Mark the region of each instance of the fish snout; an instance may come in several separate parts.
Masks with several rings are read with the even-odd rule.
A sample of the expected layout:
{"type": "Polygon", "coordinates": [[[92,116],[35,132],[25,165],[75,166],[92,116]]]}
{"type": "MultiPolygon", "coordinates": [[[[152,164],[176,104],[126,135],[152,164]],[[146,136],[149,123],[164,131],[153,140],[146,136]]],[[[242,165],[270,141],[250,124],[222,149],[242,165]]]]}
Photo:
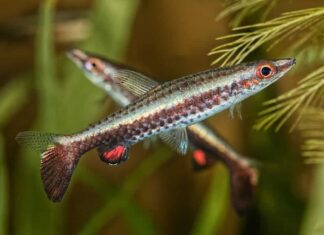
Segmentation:
{"type": "Polygon", "coordinates": [[[78,49],[73,49],[75,48],[68,50],[66,53],[67,57],[80,67],[82,67],[85,62],[87,61],[88,57],[88,55],[82,51],[78,49]]]}
{"type": "Polygon", "coordinates": [[[285,72],[285,73],[289,71],[296,63],[296,59],[294,58],[289,58],[285,59],[282,59],[275,61],[275,64],[277,68],[280,72],[285,72]]]}

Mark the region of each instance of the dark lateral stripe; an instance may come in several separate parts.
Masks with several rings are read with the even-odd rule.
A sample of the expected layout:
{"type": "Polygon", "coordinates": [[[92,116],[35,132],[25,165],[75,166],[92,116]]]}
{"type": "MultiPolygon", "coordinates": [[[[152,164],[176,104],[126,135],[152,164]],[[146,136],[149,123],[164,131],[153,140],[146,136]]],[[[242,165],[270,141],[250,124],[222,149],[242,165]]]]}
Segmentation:
{"type": "MultiPolygon", "coordinates": [[[[197,118],[200,118],[200,115],[214,108],[222,103],[222,101],[225,101],[236,92],[238,92],[239,85],[236,83],[231,85],[220,88],[214,89],[201,94],[201,95],[191,97],[174,106],[167,109],[163,109],[151,115],[139,118],[131,123],[119,125],[117,128],[110,130],[98,136],[90,137],[97,139],[96,143],[100,143],[104,138],[111,145],[113,145],[112,140],[117,143],[122,143],[133,142],[161,131],[161,129],[167,129],[180,123],[187,124],[195,122],[197,118]]],[[[133,112],[130,107],[130,112],[133,112]]]]}

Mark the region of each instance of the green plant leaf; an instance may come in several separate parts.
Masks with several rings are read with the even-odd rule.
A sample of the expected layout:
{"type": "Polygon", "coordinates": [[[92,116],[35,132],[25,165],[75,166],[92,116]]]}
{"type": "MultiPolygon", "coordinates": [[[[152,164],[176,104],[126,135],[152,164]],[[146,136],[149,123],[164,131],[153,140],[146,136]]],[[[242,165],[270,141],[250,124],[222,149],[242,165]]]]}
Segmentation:
{"type": "Polygon", "coordinates": [[[276,4],[277,0],[248,0],[250,1],[242,0],[234,0],[236,1],[231,1],[231,3],[222,11],[217,15],[216,19],[217,21],[222,19],[228,16],[232,16],[234,18],[230,21],[232,21],[231,26],[236,27],[238,27],[242,22],[245,19],[249,16],[256,12],[260,12],[260,9],[264,9],[263,11],[262,18],[266,18],[270,11],[276,4]]]}
{"type": "Polygon", "coordinates": [[[310,108],[305,110],[304,114],[304,118],[298,126],[298,130],[300,131],[302,136],[304,140],[302,147],[302,154],[305,159],[305,163],[324,163],[324,108],[323,107],[319,108],[310,108]]]}
{"type": "MultiPolygon", "coordinates": [[[[109,198],[101,208],[95,213],[87,224],[83,228],[79,234],[85,235],[89,234],[97,234],[104,224],[114,217],[121,209],[125,203],[127,203],[133,195],[141,183],[149,176],[160,166],[169,159],[171,155],[169,149],[165,148],[157,148],[155,153],[140,164],[140,166],[135,169],[134,172],[129,175],[126,180],[115,195],[109,198]]],[[[150,231],[153,226],[147,223],[147,228],[143,226],[143,230],[150,231]]]]}
{"type": "Polygon", "coordinates": [[[194,226],[192,235],[204,234],[202,235],[215,234],[220,229],[222,221],[225,217],[226,207],[228,199],[229,193],[229,189],[228,187],[229,181],[226,176],[226,173],[224,168],[217,167],[217,169],[214,169],[212,180],[209,186],[209,191],[205,197],[203,204],[202,202],[201,210],[199,213],[194,226]]]}
{"type": "Polygon", "coordinates": [[[323,202],[324,194],[324,186],[323,188],[324,180],[324,164],[320,164],[316,170],[314,183],[313,184],[313,189],[311,190],[310,197],[310,201],[308,207],[306,211],[301,230],[300,235],[319,235],[323,234],[324,228],[323,214],[324,208],[324,200],[323,202]]]}
{"type": "Polygon", "coordinates": [[[4,144],[2,134],[0,136],[0,235],[4,235],[7,234],[8,223],[8,219],[9,207],[8,209],[9,201],[9,194],[8,196],[9,188],[7,170],[6,165],[4,159],[4,144]]]}
{"type": "Polygon", "coordinates": [[[220,63],[222,66],[227,65],[233,65],[241,62],[254,51],[267,43],[269,43],[267,50],[270,50],[280,42],[289,40],[290,38],[292,46],[297,41],[298,37],[305,37],[309,34],[317,33],[316,35],[321,36],[321,28],[324,24],[324,7],[319,7],[315,8],[305,9],[302,10],[287,12],[278,17],[271,20],[261,23],[234,28],[233,30],[239,32],[226,36],[217,38],[217,40],[231,39],[234,40],[214,48],[208,55],[216,55],[219,57],[212,63],[215,64],[220,63]]]}
{"type": "Polygon", "coordinates": [[[25,104],[29,87],[27,78],[23,77],[25,78],[16,78],[11,81],[3,87],[0,91],[0,128],[6,124],[19,109],[20,108],[25,104]]]}

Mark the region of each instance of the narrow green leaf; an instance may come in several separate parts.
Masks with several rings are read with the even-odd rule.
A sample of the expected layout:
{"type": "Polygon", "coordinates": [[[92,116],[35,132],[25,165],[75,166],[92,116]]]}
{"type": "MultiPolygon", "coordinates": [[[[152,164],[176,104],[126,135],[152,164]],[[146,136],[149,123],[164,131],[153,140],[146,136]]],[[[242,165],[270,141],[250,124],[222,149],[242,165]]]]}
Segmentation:
{"type": "Polygon", "coordinates": [[[143,210],[134,200],[125,200],[123,204],[122,205],[122,214],[124,218],[129,226],[133,234],[142,235],[152,235],[157,234],[157,230],[155,227],[154,223],[150,217],[143,210]]]}
{"type": "Polygon", "coordinates": [[[58,84],[55,78],[54,44],[53,38],[53,22],[55,2],[54,0],[47,0],[41,3],[39,14],[39,22],[36,41],[36,75],[35,84],[37,88],[38,95],[39,109],[39,122],[41,127],[45,128],[43,127],[50,128],[45,131],[55,131],[55,127],[59,126],[56,118],[58,114],[55,107],[57,107],[57,100],[58,84]]]}
{"type": "MultiPolygon", "coordinates": [[[[39,153],[24,150],[21,155],[21,172],[17,173],[17,190],[18,194],[16,200],[17,207],[15,222],[20,225],[14,227],[16,234],[43,234],[45,233],[49,235],[60,234],[61,226],[63,219],[61,215],[61,205],[56,205],[48,201],[46,197],[40,180],[39,169],[39,153]]],[[[59,125],[57,117],[59,113],[55,107],[57,107],[58,87],[58,83],[55,78],[55,70],[53,32],[53,21],[55,4],[55,0],[46,0],[41,2],[39,12],[38,25],[36,35],[35,77],[33,81],[36,88],[38,101],[38,112],[37,121],[34,128],[39,130],[54,131],[59,125]]]]}
{"type": "Polygon", "coordinates": [[[313,189],[311,193],[310,194],[310,200],[307,211],[306,211],[300,235],[319,235],[323,234],[324,230],[324,222],[323,218],[324,204],[324,186],[323,188],[324,182],[324,165],[322,164],[320,165],[319,165],[316,171],[315,177],[315,181],[313,185],[313,189]]]}
{"type": "Polygon", "coordinates": [[[228,187],[229,181],[227,178],[225,169],[218,167],[213,173],[212,180],[209,187],[209,191],[206,196],[199,213],[194,226],[193,230],[192,235],[202,235],[217,234],[220,228],[225,215],[229,191],[228,187]]]}
{"type": "MultiPolygon", "coordinates": [[[[149,176],[160,166],[169,159],[170,154],[170,150],[166,148],[158,148],[154,154],[141,163],[141,164],[134,172],[129,175],[127,179],[123,184],[120,189],[114,196],[109,198],[105,204],[95,213],[89,221],[83,228],[80,233],[80,234],[84,235],[97,234],[104,224],[106,223],[116,215],[124,205],[125,201],[130,199],[137,189],[144,179],[145,179],[149,176]]],[[[145,227],[142,229],[149,231],[151,226],[146,228],[145,227]]]]}
{"type": "Polygon", "coordinates": [[[6,124],[11,118],[14,113],[21,107],[25,104],[28,90],[28,84],[26,79],[17,78],[11,81],[2,88],[0,92],[0,128],[6,124]]]}
{"type": "Polygon", "coordinates": [[[8,212],[9,198],[8,191],[9,193],[8,182],[8,178],[6,165],[4,159],[4,146],[2,134],[0,136],[0,235],[5,235],[9,233],[7,233],[8,223],[8,212]]]}

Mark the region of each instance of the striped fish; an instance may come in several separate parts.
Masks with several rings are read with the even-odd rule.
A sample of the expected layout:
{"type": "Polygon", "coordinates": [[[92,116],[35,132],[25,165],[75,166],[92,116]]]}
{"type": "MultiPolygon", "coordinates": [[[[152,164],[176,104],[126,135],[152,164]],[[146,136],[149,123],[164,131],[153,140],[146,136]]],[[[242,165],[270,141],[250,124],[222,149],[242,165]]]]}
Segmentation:
{"type": "Polygon", "coordinates": [[[138,76],[142,79],[149,80],[144,76],[127,69],[118,70],[119,86],[131,89],[140,96],[132,103],[108,116],[102,120],[79,132],[67,135],[61,135],[28,131],[19,133],[16,138],[18,142],[41,151],[41,176],[45,190],[50,200],[55,201],[62,200],[70,181],[73,172],[81,156],[92,149],[97,148],[101,159],[110,164],[117,164],[127,159],[129,148],[139,142],[154,135],[158,135],[167,143],[177,149],[179,153],[186,153],[188,146],[188,137],[186,127],[201,121],[234,105],[259,92],[276,81],[287,73],[295,63],[295,59],[290,58],[286,59],[255,61],[229,67],[212,69],[187,76],[152,87],[145,86],[141,83],[134,82],[133,77],[138,76]]]}

